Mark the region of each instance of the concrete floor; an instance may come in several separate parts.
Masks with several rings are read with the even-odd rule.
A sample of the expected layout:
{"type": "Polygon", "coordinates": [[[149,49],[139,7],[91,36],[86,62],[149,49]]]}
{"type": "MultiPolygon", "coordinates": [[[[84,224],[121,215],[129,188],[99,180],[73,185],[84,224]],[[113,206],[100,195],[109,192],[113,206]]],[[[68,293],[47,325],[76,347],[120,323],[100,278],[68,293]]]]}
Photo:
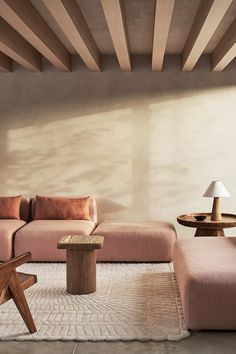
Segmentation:
{"type": "Polygon", "coordinates": [[[40,342],[0,342],[0,354],[101,354],[107,353],[110,354],[125,354],[129,353],[142,354],[206,354],[236,354],[236,332],[196,332],[189,337],[179,342],[172,342],[168,341],[164,342],[139,342],[135,341],[129,342],[52,342],[40,342]]]}

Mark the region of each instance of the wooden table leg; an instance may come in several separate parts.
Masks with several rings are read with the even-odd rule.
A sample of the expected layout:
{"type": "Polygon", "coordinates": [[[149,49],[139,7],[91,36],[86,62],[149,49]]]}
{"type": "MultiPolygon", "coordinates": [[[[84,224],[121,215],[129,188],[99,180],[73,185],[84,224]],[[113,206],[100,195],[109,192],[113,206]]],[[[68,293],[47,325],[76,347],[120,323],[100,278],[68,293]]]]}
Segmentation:
{"type": "Polygon", "coordinates": [[[72,294],[82,295],[83,294],[88,294],[96,291],[96,255],[95,250],[79,250],[67,249],[67,291],[72,294]]]}
{"type": "Polygon", "coordinates": [[[198,230],[197,228],[194,236],[197,237],[205,237],[203,236],[208,237],[213,236],[218,237],[225,236],[224,230],[222,229],[207,229],[199,228],[198,230]]]}

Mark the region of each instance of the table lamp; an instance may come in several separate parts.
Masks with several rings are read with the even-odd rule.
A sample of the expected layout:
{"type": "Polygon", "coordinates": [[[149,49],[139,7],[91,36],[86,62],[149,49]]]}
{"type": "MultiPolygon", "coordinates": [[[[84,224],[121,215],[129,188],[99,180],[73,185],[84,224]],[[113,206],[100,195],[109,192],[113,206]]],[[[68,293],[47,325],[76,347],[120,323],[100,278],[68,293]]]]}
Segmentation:
{"type": "Polygon", "coordinates": [[[211,216],[211,220],[214,221],[218,221],[222,220],[220,205],[220,197],[229,197],[230,195],[229,193],[222,182],[218,180],[214,181],[213,180],[203,195],[203,197],[212,197],[214,198],[211,216]]]}

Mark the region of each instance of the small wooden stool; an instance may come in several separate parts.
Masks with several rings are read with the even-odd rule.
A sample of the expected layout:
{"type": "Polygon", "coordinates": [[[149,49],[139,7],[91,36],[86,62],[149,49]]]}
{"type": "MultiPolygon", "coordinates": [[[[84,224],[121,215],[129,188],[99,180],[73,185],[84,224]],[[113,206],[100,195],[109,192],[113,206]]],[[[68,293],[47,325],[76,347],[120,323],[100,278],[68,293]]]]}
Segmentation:
{"type": "Polygon", "coordinates": [[[70,235],[64,237],[58,242],[57,247],[59,249],[66,249],[67,267],[67,291],[72,294],[80,295],[84,294],[88,294],[96,291],[96,254],[95,250],[101,248],[103,244],[104,238],[103,236],[90,236],[70,235]]]}

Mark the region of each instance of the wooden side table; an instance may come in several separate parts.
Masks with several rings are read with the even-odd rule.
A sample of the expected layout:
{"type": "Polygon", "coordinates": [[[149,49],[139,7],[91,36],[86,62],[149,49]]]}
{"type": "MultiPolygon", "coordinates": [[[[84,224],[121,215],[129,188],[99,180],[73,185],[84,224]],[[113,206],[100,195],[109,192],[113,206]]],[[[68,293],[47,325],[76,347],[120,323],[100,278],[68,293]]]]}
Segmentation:
{"type": "Polygon", "coordinates": [[[67,290],[69,293],[79,295],[92,293],[92,292],[96,291],[96,249],[100,249],[103,245],[104,237],[102,236],[84,236],[76,235],[72,236],[71,235],[63,237],[58,243],[57,246],[58,249],[66,249],[67,259],[66,270],[67,268],[67,290]]]}
{"type": "Polygon", "coordinates": [[[184,226],[195,228],[196,228],[196,231],[194,236],[225,236],[224,230],[225,228],[229,228],[236,227],[236,215],[234,214],[222,214],[222,220],[218,221],[212,221],[211,218],[211,213],[192,213],[190,214],[186,214],[178,216],[177,219],[178,223],[184,226]],[[208,217],[203,221],[198,221],[193,217],[197,215],[205,215],[208,217]]]}

